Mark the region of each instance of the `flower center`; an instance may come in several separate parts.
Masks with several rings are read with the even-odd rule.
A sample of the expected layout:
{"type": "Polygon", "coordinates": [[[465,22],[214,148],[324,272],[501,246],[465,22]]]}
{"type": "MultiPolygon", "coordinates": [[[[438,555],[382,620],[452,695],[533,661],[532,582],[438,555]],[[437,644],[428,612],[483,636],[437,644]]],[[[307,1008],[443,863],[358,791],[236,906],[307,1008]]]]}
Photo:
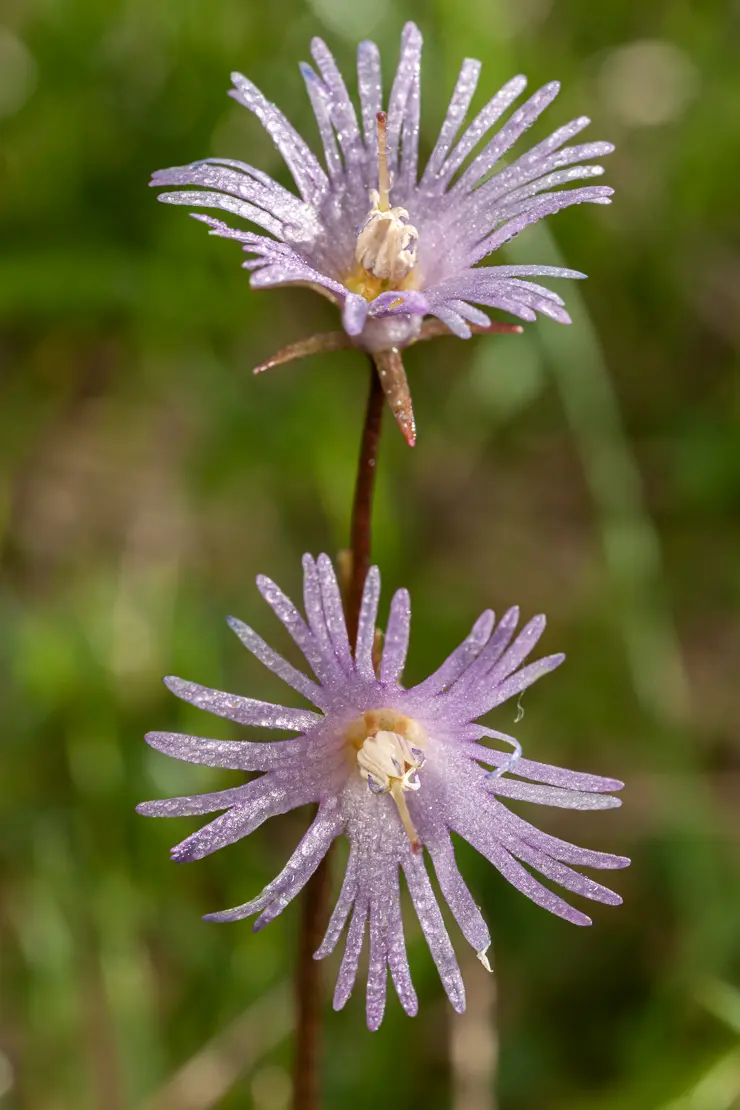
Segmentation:
{"type": "Polygon", "coordinates": [[[378,142],[378,190],[370,190],[371,209],[358,233],[355,252],[355,258],[360,267],[370,275],[394,286],[405,278],[416,264],[418,234],[416,228],[410,223],[408,211],[401,207],[391,207],[389,198],[391,183],[387,163],[387,117],[383,111],[377,114],[378,142]]]}
{"type": "Polygon", "coordinates": [[[423,748],[427,739],[425,731],[418,722],[390,709],[368,710],[348,726],[346,737],[351,747],[355,749],[358,769],[361,776],[367,782],[368,788],[373,794],[390,794],[396,806],[414,852],[420,851],[421,843],[411,818],[405,796],[408,791],[416,792],[422,787],[418,772],[424,765],[426,759],[423,748]]]}

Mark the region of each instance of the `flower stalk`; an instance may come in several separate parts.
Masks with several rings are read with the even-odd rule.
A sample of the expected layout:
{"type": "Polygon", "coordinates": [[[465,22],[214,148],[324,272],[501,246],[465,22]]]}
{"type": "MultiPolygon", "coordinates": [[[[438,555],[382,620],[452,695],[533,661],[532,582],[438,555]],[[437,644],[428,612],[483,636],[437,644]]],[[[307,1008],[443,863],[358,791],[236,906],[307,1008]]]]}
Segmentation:
{"type": "MultiPolygon", "coordinates": [[[[296,1018],[293,1073],[293,1110],[318,1110],[320,1103],[320,1076],[323,1004],[321,966],[313,957],[320,945],[329,915],[331,850],[324,857],[306,888],[302,906],[296,977],[296,1018]]],[[[363,588],[370,564],[373,498],[385,395],[376,366],[370,359],[370,382],[363,427],[351,518],[346,614],[350,645],[356,642],[363,588]]]]}

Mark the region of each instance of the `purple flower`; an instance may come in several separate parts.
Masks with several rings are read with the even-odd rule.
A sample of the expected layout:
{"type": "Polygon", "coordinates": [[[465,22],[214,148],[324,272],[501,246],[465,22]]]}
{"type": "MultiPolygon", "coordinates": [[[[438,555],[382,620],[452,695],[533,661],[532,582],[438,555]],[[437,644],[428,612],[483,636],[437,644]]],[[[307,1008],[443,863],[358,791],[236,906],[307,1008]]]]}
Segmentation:
{"type": "Polygon", "coordinates": [[[216,234],[243,242],[253,288],[292,284],[310,285],[340,306],[345,332],[315,337],[281,351],[258,371],[313,352],[354,345],[371,353],[381,372],[394,413],[409,442],[414,442],[413,416],[399,349],[419,340],[450,332],[467,339],[473,331],[520,330],[493,323],[477,305],[500,309],[531,322],[538,312],[564,324],[571,322],[560,296],[529,278],[583,278],[584,274],[560,267],[508,265],[477,267],[478,263],[533,223],[568,206],[584,202],[607,204],[613,189],[595,185],[560,188],[601,175],[603,167],[588,163],[613,151],[610,142],[567,144],[591,122],[584,116],[574,119],[507,165],[500,164],[517,141],[559,93],[558,82],[547,83],[513,112],[498,132],[492,130],[525,90],[526,78],[515,76],[484,106],[460,135],[480,75],[480,62],[464,60],[437,142],[423,171],[419,172],[421,33],[411,22],[403,30],[399,63],[384,112],[379,52],[374,43],[362,42],[357,51],[360,120],[333,57],[323,40],[313,39],[311,51],[319,73],[305,63],[301,68],[323,141],[325,166],[281,113],[244,75],[234,73],[231,95],[259,118],[288,165],[298,196],[248,164],[227,159],[209,159],[154,173],[152,185],[198,187],[159,195],[163,202],[221,209],[259,226],[266,234],[236,230],[209,216],[197,215],[216,234]]]}
{"type": "Polygon", "coordinates": [[[384,1011],[388,968],[405,1011],[416,1014],[417,1000],[410,976],[401,917],[399,875],[402,868],[416,912],[449,999],[460,1013],[466,1005],[461,975],[425,865],[423,848],[431,859],[443,895],[464,934],[486,968],[490,933],[456,865],[451,833],[459,833],[531,900],[574,924],[587,925],[590,919],[540,883],[526,866],[580,895],[616,906],[621,897],[570,867],[621,868],[630,862],[625,858],[580,848],[536,829],[501,803],[506,798],[572,809],[609,809],[621,803],[605,792],[622,788],[619,781],[525,760],[515,739],[477,723],[478,717],[515,696],[563,661],[563,655],[551,655],[522,667],[545,628],[545,618],[535,617],[515,636],[519,613],[512,607],[497,624],[488,610],[475,623],[468,637],[428,679],[407,690],[400,682],[409,642],[410,604],[407,590],[393,596],[380,660],[374,658],[380,582],[377,567],[366,578],[355,650],[349,644],[337,579],[328,556],[304,557],[304,594],[307,621],[270,579],[258,578],[259,589],[308,661],[316,680],[296,669],[239,620],[228,621],[246,647],[264,664],[313,704],[316,710],[285,708],[168,677],[166,684],[179,697],[213,713],[245,725],[291,730],[301,735],[279,742],[224,741],[169,733],[150,733],[146,739],[156,750],[193,763],[264,773],[246,784],[215,793],[144,803],[137,810],[150,816],[179,816],[227,811],[171,850],[176,862],[199,859],[251,833],[268,818],[314,802],[319,808],[312,824],[280,874],[256,898],[236,908],[208,915],[207,920],[234,921],[256,913],[255,931],[272,921],[304,887],[336,837],[344,833],[350,844],[348,864],[338,900],[316,958],[330,954],[352,913],[334,998],[335,1009],[343,1007],[353,989],[364,935],[369,926],[368,1026],[378,1028],[384,1011]],[[478,743],[490,737],[513,747],[510,753],[478,743]]]}

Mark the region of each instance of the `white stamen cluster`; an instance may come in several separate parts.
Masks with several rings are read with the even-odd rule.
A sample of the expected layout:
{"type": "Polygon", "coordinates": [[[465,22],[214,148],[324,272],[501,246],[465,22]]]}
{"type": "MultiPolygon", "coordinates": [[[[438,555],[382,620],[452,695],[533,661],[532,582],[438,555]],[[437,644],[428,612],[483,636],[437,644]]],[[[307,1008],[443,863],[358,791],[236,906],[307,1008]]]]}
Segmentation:
{"type": "Polygon", "coordinates": [[[427,739],[426,732],[419,722],[390,709],[368,710],[351,723],[346,732],[346,739],[356,752],[357,765],[361,776],[367,782],[369,790],[375,794],[391,794],[414,851],[421,850],[421,842],[412,821],[405,798],[405,793],[418,791],[422,785],[418,773],[425,764],[426,757],[423,749],[427,739]]]}
{"type": "Polygon", "coordinates": [[[388,169],[387,154],[387,117],[383,111],[377,114],[378,166],[378,190],[370,190],[371,209],[358,234],[355,252],[356,261],[369,273],[382,280],[386,280],[395,285],[404,279],[416,263],[418,234],[416,229],[409,221],[409,212],[400,206],[390,207],[391,176],[388,169]]]}
{"type": "Polygon", "coordinates": [[[401,791],[419,791],[421,784],[418,773],[425,761],[424,753],[418,748],[412,747],[405,737],[394,732],[382,730],[366,738],[356,757],[362,777],[366,780],[371,791],[375,793],[389,793],[397,783],[401,791]]]}
{"type": "Polygon", "coordinates": [[[380,193],[372,189],[370,195],[372,208],[357,237],[355,256],[358,263],[368,272],[380,279],[396,284],[403,280],[416,264],[418,234],[416,229],[409,221],[409,212],[401,207],[382,209],[380,193]]]}

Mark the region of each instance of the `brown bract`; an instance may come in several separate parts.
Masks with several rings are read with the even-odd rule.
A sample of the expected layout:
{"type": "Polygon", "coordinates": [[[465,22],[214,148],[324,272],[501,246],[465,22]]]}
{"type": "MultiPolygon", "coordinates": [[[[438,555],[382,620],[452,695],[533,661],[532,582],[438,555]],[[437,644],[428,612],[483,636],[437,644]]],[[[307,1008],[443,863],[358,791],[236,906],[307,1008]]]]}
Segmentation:
{"type": "MultiPolygon", "coordinates": [[[[412,447],[417,440],[410,391],[400,348],[392,347],[386,350],[370,352],[370,356],[375,364],[384,393],[392,412],[408,444],[412,447]]],[[[331,332],[317,334],[280,349],[253,369],[254,374],[259,374],[283,364],[316,354],[349,349],[358,346],[346,332],[331,332]]],[[[451,331],[439,320],[429,319],[423,323],[418,336],[412,343],[453,335],[451,331]]],[[[493,322],[488,326],[471,325],[471,331],[475,334],[501,334],[522,333],[522,326],[497,322],[493,322]]]]}

